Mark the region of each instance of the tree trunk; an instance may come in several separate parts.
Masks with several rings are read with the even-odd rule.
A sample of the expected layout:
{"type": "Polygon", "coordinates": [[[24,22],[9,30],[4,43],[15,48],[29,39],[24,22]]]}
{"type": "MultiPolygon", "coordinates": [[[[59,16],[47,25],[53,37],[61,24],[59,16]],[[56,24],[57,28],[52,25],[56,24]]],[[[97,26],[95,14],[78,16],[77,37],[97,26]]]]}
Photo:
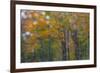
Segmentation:
{"type": "Polygon", "coordinates": [[[62,56],[63,54],[62,59],[64,60],[68,60],[69,58],[69,30],[68,32],[65,28],[64,30],[64,41],[62,41],[62,56]]]}
{"type": "Polygon", "coordinates": [[[49,39],[48,44],[49,44],[48,49],[48,56],[49,54],[48,58],[49,56],[49,61],[52,61],[52,52],[51,43],[51,39],[49,39]]]}
{"type": "Polygon", "coordinates": [[[44,43],[42,39],[40,39],[41,49],[41,53],[40,58],[41,56],[41,61],[45,61],[45,54],[44,49],[45,51],[44,47],[44,43]]]}
{"type": "Polygon", "coordinates": [[[75,50],[76,59],[78,60],[82,59],[81,58],[80,54],[81,52],[79,48],[78,37],[78,31],[76,30],[75,29],[72,33],[72,38],[74,42],[75,50]]]}

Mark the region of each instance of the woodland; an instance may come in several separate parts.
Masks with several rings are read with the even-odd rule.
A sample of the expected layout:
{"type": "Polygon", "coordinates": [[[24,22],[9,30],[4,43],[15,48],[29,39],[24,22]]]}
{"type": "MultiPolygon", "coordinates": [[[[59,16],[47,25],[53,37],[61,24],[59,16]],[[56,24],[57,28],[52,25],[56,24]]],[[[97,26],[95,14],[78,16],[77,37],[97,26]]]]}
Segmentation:
{"type": "Polygon", "coordinates": [[[89,59],[89,24],[89,13],[75,12],[67,12],[51,11],[27,10],[22,10],[20,11],[21,25],[21,58],[21,62],[38,62],[55,61],[62,61],[79,60],[84,60],[89,59]]]}

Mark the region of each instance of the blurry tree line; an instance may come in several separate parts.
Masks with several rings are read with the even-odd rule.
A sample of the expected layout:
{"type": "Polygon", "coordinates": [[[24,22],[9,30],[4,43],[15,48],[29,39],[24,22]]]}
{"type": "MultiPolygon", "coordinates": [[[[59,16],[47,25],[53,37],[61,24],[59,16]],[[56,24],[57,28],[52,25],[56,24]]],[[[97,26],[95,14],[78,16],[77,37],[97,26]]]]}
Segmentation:
{"type": "Polygon", "coordinates": [[[74,60],[82,60],[89,59],[89,13],[70,12],[65,12],[47,11],[39,11],[25,10],[21,10],[21,62],[35,62],[52,61],[57,61],[74,60]]]}

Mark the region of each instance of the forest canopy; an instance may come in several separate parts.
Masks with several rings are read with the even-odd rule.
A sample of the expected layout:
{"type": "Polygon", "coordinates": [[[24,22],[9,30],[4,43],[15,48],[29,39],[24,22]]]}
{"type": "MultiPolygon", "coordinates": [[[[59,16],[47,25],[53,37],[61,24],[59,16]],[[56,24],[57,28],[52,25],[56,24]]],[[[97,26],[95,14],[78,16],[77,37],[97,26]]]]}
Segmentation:
{"type": "Polygon", "coordinates": [[[89,13],[73,12],[67,12],[49,11],[25,10],[21,10],[20,14],[21,20],[21,62],[37,62],[54,61],[59,61],[80,60],[84,60],[89,59],[89,13]]]}

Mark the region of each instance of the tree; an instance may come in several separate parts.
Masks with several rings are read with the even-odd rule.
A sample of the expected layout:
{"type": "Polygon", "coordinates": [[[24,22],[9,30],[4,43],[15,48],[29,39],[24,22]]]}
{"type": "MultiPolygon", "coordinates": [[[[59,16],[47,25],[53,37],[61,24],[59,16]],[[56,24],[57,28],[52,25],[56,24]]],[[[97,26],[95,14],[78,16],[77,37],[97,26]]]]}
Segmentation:
{"type": "MultiPolygon", "coordinates": [[[[75,59],[77,60],[84,59],[88,58],[89,55],[84,55],[84,52],[87,52],[88,54],[89,34],[89,14],[85,13],[66,12],[62,12],[46,11],[35,11],[27,10],[25,11],[26,16],[23,18],[21,18],[22,32],[21,31],[22,37],[22,53],[22,57],[28,56],[29,59],[30,57],[30,61],[39,61],[37,62],[44,61],[48,61],[71,60],[75,59]]],[[[26,58],[25,60],[27,60],[26,58]]]]}

